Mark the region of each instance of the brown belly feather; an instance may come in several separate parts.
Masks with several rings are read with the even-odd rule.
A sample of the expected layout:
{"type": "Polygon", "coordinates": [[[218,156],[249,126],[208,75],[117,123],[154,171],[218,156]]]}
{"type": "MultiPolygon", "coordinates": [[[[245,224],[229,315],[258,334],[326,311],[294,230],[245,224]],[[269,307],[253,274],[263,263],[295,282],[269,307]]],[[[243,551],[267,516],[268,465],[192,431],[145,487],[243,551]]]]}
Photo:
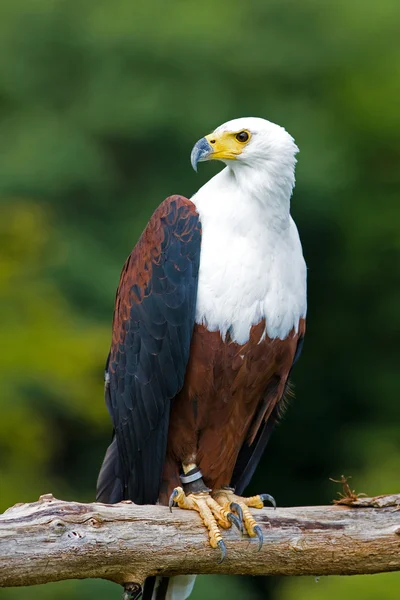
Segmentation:
{"type": "Polygon", "coordinates": [[[243,346],[228,340],[223,341],[219,332],[209,332],[203,325],[196,325],[192,337],[190,357],[186,373],[184,387],[172,403],[167,452],[162,483],[160,501],[165,504],[173,488],[180,485],[179,475],[181,463],[196,463],[202,471],[205,484],[213,490],[229,485],[238,454],[246,438],[250,441],[254,438],[260,425],[267,420],[276,404],[282,397],[295,352],[299,336],[305,333],[305,321],[301,319],[298,334],[292,331],[286,340],[265,338],[261,340],[265,327],[264,321],[252,327],[249,341],[243,346]]]}

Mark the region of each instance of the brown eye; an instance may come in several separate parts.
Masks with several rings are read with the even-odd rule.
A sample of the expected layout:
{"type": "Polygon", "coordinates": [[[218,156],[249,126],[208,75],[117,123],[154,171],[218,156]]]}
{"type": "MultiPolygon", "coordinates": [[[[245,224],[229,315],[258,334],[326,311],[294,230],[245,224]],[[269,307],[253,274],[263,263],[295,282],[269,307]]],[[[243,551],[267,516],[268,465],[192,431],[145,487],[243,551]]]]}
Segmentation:
{"type": "Polygon", "coordinates": [[[236,133],[236,138],[239,142],[244,143],[248,141],[249,137],[249,136],[248,132],[244,131],[242,131],[237,134],[236,133]]]}

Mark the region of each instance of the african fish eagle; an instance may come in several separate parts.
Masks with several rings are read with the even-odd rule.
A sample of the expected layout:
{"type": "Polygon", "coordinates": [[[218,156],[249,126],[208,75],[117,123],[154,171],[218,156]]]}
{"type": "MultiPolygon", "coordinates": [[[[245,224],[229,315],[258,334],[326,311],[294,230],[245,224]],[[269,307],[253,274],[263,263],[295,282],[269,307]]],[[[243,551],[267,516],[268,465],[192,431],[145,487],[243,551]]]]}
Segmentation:
{"type": "MultiPolygon", "coordinates": [[[[227,122],[195,144],[190,158],[195,171],[199,162],[217,159],[227,166],[203,186],[190,200],[178,195],[169,197],[157,208],[123,268],[116,296],[111,348],[106,369],[106,402],[114,425],[114,438],[108,449],[98,479],[97,500],[112,504],[127,498],[138,504],[163,504],[198,511],[207,529],[211,547],[220,549],[223,558],[226,551],[219,526],[227,528],[234,524],[262,544],[262,533],[248,507],[261,508],[266,500],[275,501],[267,494],[246,498],[241,497],[255,470],[279,414],[290,371],[300,352],[305,331],[306,303],[306,269],[298,232],[290,213],[290,200],[294,186],[297,145],[284,128],[260,118],[242,118],[227,122]]],[[[147,579],[143,597],[187,599],[193,585],[193,576],[147,579]]]]}

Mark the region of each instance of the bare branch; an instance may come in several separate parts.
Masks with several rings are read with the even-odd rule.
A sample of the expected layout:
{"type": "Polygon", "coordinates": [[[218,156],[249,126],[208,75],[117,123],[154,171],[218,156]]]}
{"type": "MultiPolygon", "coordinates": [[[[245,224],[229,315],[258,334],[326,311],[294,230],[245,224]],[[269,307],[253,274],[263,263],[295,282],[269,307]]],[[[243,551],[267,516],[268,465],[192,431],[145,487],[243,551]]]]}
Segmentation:
{"type": "Polygon", "coordinates": [[[175,508],[172,514],[163,506],[138,506],[125,502],[117,505],[87,504],[59,501],[49,493],[34,503],[16,505],[0,516],[0,586],[18,586],[38,584],[74,578],[105,578],[119,583],[134,582],[142,583],[146,576],[157,574],[211,573],[265,575],[299,575],[364,574],[400,570],[400,495],[367,499],[363,497],[359,508],[340,506],[280,508],[275,511],[270,507],[254,513],[264,533],[264,544],[261,552],[257,551],[257,542],[246,537],[240,538],[236,529],[224,531],[229,556],[221,565],[217,564],[219,553],[209,547],[206,534],[197,514],[175,508]]]}

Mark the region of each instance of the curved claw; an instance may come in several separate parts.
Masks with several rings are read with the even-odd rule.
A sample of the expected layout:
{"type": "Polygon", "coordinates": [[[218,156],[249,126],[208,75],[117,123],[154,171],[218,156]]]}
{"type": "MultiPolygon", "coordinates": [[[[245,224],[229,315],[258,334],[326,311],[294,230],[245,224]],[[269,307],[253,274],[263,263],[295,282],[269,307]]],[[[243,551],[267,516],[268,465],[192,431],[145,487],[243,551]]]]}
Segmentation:
{"type": "Polygon", "coordinates": [[[237,516],[230,512],[230,513],[227,514],[227,519],[238,529],[241,534],[243,534],[243,523],[237,516]]]}
{"type": "Polygon", "coordinates": [[[263,545],[263,534],[260,527],[257,524],[253,529],[259,541],[259,544],[258,551],[260,551],[263,545]]]}
{"type": "Polygon", "coordinates": [[[274,498],[271,495],[267,494],[260,494],[260,497],[264,504],[264,506],[266,502],[270,502],[273,506],[275,510],[276,508],[276,502],[274,498]]]}
{"type": "Polygon", "coordinates": [[[234,502],[231,502],[230,507],[230,509],[236,513],[237,513],[239,519],[242,525],[242,532],[243,530],[243,511],[241,507],[238,503],[234,502]]]}
{"type": "Polygon", "coordinates": [[[226,550],[226,546],[223,540],[219,540],[217,544],[219,549],[220,549],[221,555],[220,559],[217,564],[223,564],[221,563],[225,560],[227,552],[226,550]]]}
{"type": "Polygon", "coordinates": [[[178,490],[174,489],[171,495],[170,496],[168,505],[170,510],[171,513],[173,505],[174,507],[175,499],[178,495],[178,490]]]}

